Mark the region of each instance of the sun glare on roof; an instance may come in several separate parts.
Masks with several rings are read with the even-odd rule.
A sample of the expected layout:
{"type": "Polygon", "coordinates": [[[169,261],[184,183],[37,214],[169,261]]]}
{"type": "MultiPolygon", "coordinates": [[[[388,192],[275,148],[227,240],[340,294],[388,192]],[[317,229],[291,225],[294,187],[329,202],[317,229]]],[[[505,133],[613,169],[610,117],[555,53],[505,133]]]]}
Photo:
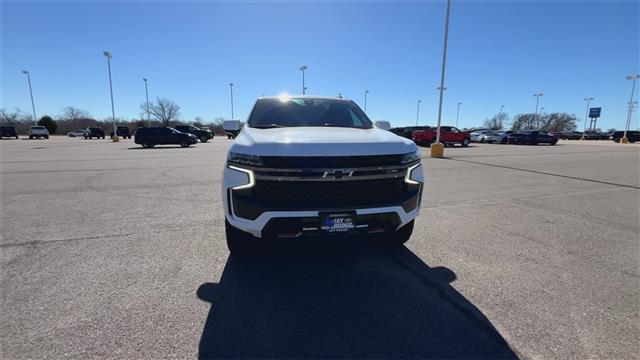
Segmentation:
{"type": "Polygon", "coordinates": [[[283,93],[279,95],[279,100],[282,102],[288,102],[291,98],[291,96],[290,95],[286,93],[283,93]]]}

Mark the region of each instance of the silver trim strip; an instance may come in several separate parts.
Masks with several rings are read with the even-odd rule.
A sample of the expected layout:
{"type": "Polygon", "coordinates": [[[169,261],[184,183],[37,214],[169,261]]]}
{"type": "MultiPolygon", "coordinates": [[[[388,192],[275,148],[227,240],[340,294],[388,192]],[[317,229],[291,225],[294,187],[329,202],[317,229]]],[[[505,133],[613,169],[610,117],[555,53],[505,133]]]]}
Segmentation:
{"type": "MultiPolygon", "coordinates": [[[[364,167],[346,168],[342,168],[338,167],[334,168],[271,168],[251,166],[243,164],[238,164],[238,166],[257,172],[322,172],[336,170],[363,171],[387,170],[402,169],[406,169],[421,162],[415,160],[415,162],[406,164],[385,166],[364,167]]],[[[235,165],[233,162],[228,165],[235,165]]]]}
{"type": "Polygon", "coordinates": [[[350,181],[363,180],[385,179],[392,178],[404,178],[406,175],[405,171],[395,173],[385,174],[358,175],[354,173],[352,176],[338,178],[328,177],[306,176],[288,176],[264,175],[256,174],[254,175],[256,180],[285,181],[305,181],[328,182],[350,181]]]}

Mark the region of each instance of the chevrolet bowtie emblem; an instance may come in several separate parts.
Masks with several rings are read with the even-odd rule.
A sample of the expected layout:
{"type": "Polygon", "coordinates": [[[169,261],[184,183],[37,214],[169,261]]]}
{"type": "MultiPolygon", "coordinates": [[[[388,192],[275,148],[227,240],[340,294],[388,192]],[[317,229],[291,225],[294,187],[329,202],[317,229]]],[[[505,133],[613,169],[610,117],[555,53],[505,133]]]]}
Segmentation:
{"type": "Polygon", "coordinates": [[[353,170],[343,169],[332,169],[334,170],[329,170],[324,172],[322,178],[327,178],[332,179],[330,178],[337,179],[341,179],[345,177],[350,177],[352,176],[354,171],[353,170]]]}

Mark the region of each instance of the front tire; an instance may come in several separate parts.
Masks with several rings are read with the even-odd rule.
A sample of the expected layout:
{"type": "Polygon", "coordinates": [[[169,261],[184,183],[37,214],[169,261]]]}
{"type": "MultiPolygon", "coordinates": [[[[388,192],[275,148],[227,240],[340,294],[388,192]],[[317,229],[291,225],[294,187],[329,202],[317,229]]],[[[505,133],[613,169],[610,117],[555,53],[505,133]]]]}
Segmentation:
{"type": "Polygon", "coordinates": [[[202,136],[199,138],[200,142],[205,143],[209,140],[208,139],[206,136],[202,136]]]}
{"type": "Polygon", "coordinates": [[[238,256],[247,255],[255,252],[258,248],[257,238],[248,233],[236,228],[229,223],[227,219],[225,219],[225,232],[228,249],[233,256],[238,256]]]}
{"type": "Polygon", "coordinates": [[[462,148],[463,147],[467,147],[469,145],[470,141],[469,139],[463,139],[461,143],[462,148]]]}
{"type": "Polygon", "coordinates": [[[186,148],[190,146],[192,144],[185,142],[184,142],[180,144],[181,147],[186,148]]]}

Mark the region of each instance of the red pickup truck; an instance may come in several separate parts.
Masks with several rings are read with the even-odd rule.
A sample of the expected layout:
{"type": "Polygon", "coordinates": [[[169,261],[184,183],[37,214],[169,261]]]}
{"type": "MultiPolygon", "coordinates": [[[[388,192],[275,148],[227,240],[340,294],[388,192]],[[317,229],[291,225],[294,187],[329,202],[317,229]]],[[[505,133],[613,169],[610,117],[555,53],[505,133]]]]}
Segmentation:
{"type": "MultiPolygon", "coordinates": [[[[470,132],[462,131],[454,127],[448,126],[441,126],[441,137],[440,141],[446,145],[460,144],[464,147],[468,146],[470,142],[470,132]]],[[[426,130],[417,130],[412,133],[411,139],[419,146],[430,146],[430,144],[435,142],[437,128],[433,127],[426,130]]]]}

